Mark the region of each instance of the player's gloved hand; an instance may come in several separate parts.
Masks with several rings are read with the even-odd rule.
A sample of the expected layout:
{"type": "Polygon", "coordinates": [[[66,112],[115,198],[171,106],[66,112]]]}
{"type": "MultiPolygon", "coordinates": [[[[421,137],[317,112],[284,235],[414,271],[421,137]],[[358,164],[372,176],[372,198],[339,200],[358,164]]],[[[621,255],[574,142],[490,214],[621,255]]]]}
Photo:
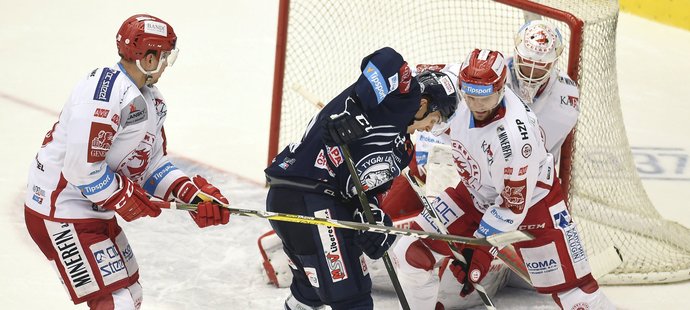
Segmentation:
{"type": "Polygon", "coordinates": [[[119,174],[114,174],[117,180],[120,188],[102,203],[101,207],[109,210],[113,210],[117,213],[126,221],[132,221],[141,217],[147,216],[156,217],[161,213],[161,209],[153,204],[152,204],[143,188],[126,177],[119,174]]]}
{"type": "MultiPolygon", "coordinates": [[[[355,235],[354,242],[366,255],[372,259],[380,259],[391,246],[395,240],[397,236],[382,233],[378,233],[366,231],[360,231],[355,235]]],[[[392,219],[385,213],[374,203],[369,203],[372,213],[377,225],[388,226],[392,226],[392,219]]],[[[354,220],[364,223],[369,223],[366,219],[366,217],[361,209],[356,209],[354,216],[354,220]]]]}
{"type": "Polygon", "coordinates": [[[197,225],[201,228],[216,225],[223,225],[229,222],[230,211],[220,205],[229,205],[228,199],[222,195],[219,189],[211,184],[201,176],[196,175],[190,179],[185,177],[179,180],[176,185],[173,185],[173,195],[179,200],[185,203],[198,204],[198,211],[190,211],[191,216],[197,225]]]}
{"type": "Polygon", "coordinates": [[[476,246],[472,247],[468,246],[462,250],[462,254],[468,263],[466,264],[458,260],[454,260],[450,265],[449,268],[458,281],[463,284],[463,287],[460,294],[461,297],[465,297],[474,291],[474,284],[480,283],[487,273],[495,256],[490,252],[492,247],[486,246],[476,246]]]}
{"type": "Polygon", "coordinates": [[[328,145],[347,145],[367,134],[372,128],[364,113],[358,108],[356,104],[349,104],[349,110],[345,110],[343,113],[331,115],[325,123],[325,130],[323,138],[324,142],[328,145]]]}

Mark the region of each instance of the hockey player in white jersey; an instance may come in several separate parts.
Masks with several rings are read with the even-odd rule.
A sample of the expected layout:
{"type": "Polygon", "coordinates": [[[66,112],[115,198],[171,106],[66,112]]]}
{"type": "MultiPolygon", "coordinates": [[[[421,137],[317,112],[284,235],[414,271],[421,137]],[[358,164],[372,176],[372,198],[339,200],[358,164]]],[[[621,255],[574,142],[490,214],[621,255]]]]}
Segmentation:
{"type": "MultiPolygon", "coordinates": [[[[450,122],[451,141],[456,168],[462,179],[456,187],[447,188],[433,203],[443,223],[451,234],[467,236],[486,237],[496,233],[522,229],[535,236],[535,240],[513,244],[526,267],[533,285],[539,293],[550,294],[562,309],[614,309],[612,305],[599,288],[591,273],[585,250],[571,216],[564,202],[552,155],[547,152],[539,125],[534,114],[511,89],[504,87],[508,69],[500,52],[476,49],[467,57],[460,70],[460,84],[464,101],[450,122]]],[[[433,269],[452,254],[445,242],[402,237],[393,250],[399,264],[399,276],[412,309],[432,309],[436,307],[439,280],[433,276],[433,269]]],[[[487,274],[494,258],[495,250],[488,247],[464,246],[461,252],[467,262],[466,269],[455,263],[449,265],[448,270],[463,286],[460,296],[468,296],[487,274]]],[[[424,211],[410,227],[436,232],[433,222],[424,211]]]]}
{"type": "Polygon", "coordinates": [[[576,84],[566,73],[556,68],[557,63],[564,48],[561,35],[558,29],[549,22],[542,20],[535,20],[526,23],[519,30],[515,37],[515,43],[514,56],[507,59],[508,73],[508,85],[529,107],[538,117],[540,126],[544,136],[547,150],[554,156],[556,163],[561,159],[561,148],[568,135],[576,125],[579,114],[579,92],[576,84]]]}
{"type": "Polygon", "coordinates": [[[131,17],[124,21],[116,36],[116,43],[120,60],[115,66],[94,69],[77,84],[65,105],[58,120],[47,134],[30,168],[25,203],[25,219],[27,228],[32,238],[60,276],[74,304],[86,302],[91,309],[138,309],[142,300],[137,261],[124,233],[115,219],[116,212],[125,222],[148,216],[157,217],[161,211],[157,204],[149,200],[149,195],[164,200],[199,204],[198,210],[190,215],[199,228],[228,223],[230,213],[219,205],[229,203],[218,189],[199,176],[189,177],[173,165],[166,155],[166,140],[163,124],[167,114],[166,103],[155,84],[168,66],[172,66],[178,51],[176,47],[177,36],[169,24],[153,16],[140,14],[131,17]]]}
{"type": "MultiPolygon", "coordinates": [[[[565,72],[560,71],[556,66],[564,47],[560,33],[556,27],[544,20],[536,20],[525,23],[516,33],[515,40],[514,56],[507,59],[507,84],[532,110],[538,118],[547,149],[554,157],[554,162],[559,163],[562,145],[576,124],[579,113],[578,103],[579,93],[576,85],[565,72]]],[[[423,207],[411,188],[404,178],[398,178],[394,182],[389,193],[382,201],[382,209],[393,216],[398,215],[404,217],[421,211],[423,207]]],[[[426,179],[425,168],[429,152],[434,144],[451,144],[447,134],[436,136],[429,132],[418,132],[415,147],[415,162],[410,164],[411,172],[422,180],[426,179]]],[[[482,304],[477,295],[459,298],[457,285],[451,277],[443,277],[447,264],[441,264],[440,270],[442,285],[439,294],[439,303],[447,308],[456,308],[482,304]]],[[[510,271],[500,261],[494,261],[491,273],[483,285],[491,296],[506,285],[510,271]]],[[[418,64],[415,71],[437,70],[445,73],[457,83],[461,64],[418,64]]]]}

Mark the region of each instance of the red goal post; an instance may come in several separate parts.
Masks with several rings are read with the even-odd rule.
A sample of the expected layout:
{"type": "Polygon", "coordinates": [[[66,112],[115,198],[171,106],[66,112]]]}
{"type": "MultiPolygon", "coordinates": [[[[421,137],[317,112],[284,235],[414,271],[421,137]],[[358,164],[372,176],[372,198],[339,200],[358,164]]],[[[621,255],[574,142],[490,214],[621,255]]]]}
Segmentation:
{"type": "Polygon", "coordinates": [[[623,123],[616,75],[615,46],[618,4],[615,0],[541,0],[537,2],[525,0],[420,0],[398,1],[371,0],[332,1],[305,0],[280,0],[268,161],[290,143],[299,140],[308,121],[317,111],[312,102],[314,97],[325,103],[357,79],[360,59],[372,51],[384,46],[391,46],[401,53],[409,63],[460,63],[473,48],[491,48],[512,56],[514,34],[525,21],[542,17],[559,26],[567,46],[558,64],[559,69],[564,70],[578,83],[581,93],[579,104],[581,112],[577,127],[563,146],[559,172],[568,194],[568,201],[582,232],[589,254],[599,253],[614,245],[622,251],[624,264],[599,282],[621,284],[675,282],[690,279],[690,232],[687,228],[661,218],[647,197],[636,170],[623,123]]]}

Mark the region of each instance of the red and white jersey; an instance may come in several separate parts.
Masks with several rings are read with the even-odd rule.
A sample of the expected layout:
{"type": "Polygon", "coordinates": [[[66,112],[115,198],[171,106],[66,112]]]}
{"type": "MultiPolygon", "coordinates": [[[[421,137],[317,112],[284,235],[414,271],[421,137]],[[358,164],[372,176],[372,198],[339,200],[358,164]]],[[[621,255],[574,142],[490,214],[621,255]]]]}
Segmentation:
{"type": "MultiPolygon", "coordinates": [[[[558,162],[560,158],[561,148],[567,136],[575,126],[579,115],[579,93],[576,83],[564,73],[558,70],[554,70],[550,79],[537,94],[529,106],[537,117],[545,138],[545,144],[549,153],[553,154],[555,161],[558,162]]],[[[452,63],[450,64],[420,64],[416,66],[414,74],[427,70],[439,71],[448,75],[454,83],[455,89],[460,89],[458,79],[461,63],[452,63]]],[[[520,94],[519,88],[515,75],[513,58],[509,57],[507,61],[509,74],[506,83],[516,94],[520,94]]],[[[418,138],[414,146],[425,150],[430,149],[429,143],[434,143],[430,133],[422,133],[418,137],[426,136],[425,140],[418,138]]],[[[425,165],[420,161],[426,157],[417,156],[418,164],[425,165]]]]}
{"type": "MultiPolygon", "coordinates": [[[[561,147],[568,135],[575,126],[579,115],[579,91],[575,82],[567,76],[567,74],[558,70],[553,70],[549,79],[539,90],[533,100],[529,105],[532,110],[537,116],[542,130],[545,137],[545,142],[547,150],[552,153],[556,162],[560,160],[561,147]]],[[[513,57],[507,59],[508,72],[507,85],[519,96],[520,93],[519,84],[515,73],[513,57]]]]}
{"type": "Polygon", "coordinates": [[[169,162],[166,155],[163,125],[167,111],[165,101],[155,86],[144,86],[139,90],[120,65],[112,68],[99,68],[94,70],[78,83],[73,90],[60,115],[59,120],[47,134],[30,168],[25,203],[28,208],[43,217],[50,220],[101,219],[113,218],[114,212],[100,208],[94,203],[101,203],[111,196],[119,187],[114,173],[120,173],[140,185],[150,194],[160,198],[168,198],[171,183],[185,174],[169,162]]]}
{"type": "Polygon", "coordinates": [[[516,230],[526,215],[529,208],[547,195],[555,177],[553,156],[546,151],[541,131],[536,117],[511,89],[507,88],[503,99],[499,105],[498,113],[491,121],[481,124],[475,123],[474,118],[464,102],[460,104],[455,114],[450,120],[450,130],[452,153],[461,180],[470,193],[476,209],[484,214],[475,236],[487,236],[495,233],[516,230]]]}

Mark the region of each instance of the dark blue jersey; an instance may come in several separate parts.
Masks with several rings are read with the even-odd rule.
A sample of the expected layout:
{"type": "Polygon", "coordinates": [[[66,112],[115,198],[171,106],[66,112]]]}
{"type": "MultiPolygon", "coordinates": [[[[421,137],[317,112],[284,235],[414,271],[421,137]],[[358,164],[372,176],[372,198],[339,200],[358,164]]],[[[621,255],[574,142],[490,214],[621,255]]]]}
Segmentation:
{"type": "Polygon", "coordinates": [[[310,122],[300,142],[292,143],[276,156],[273,162],[265,171],[268,176],[283,178],[299,178],[322,182],[328,184],[346,198],[355,196],[356,192],[340,147],[326,145],[322,138],[326,132],[325,124],[331,115],[356,110],[363,111],[372,128],[363,137],[349,145],[353,161],[366,191],[380,190],[396,177],[411,159],[411,150],[407,130],[420,106],[421,96],[420,87],[416,79],[412,77],[408,65],[398,53],[390,48],[383,48],[364,58],[361,65],[362,73],[356,82],[348,87],[325,106],[310,122]]]}

